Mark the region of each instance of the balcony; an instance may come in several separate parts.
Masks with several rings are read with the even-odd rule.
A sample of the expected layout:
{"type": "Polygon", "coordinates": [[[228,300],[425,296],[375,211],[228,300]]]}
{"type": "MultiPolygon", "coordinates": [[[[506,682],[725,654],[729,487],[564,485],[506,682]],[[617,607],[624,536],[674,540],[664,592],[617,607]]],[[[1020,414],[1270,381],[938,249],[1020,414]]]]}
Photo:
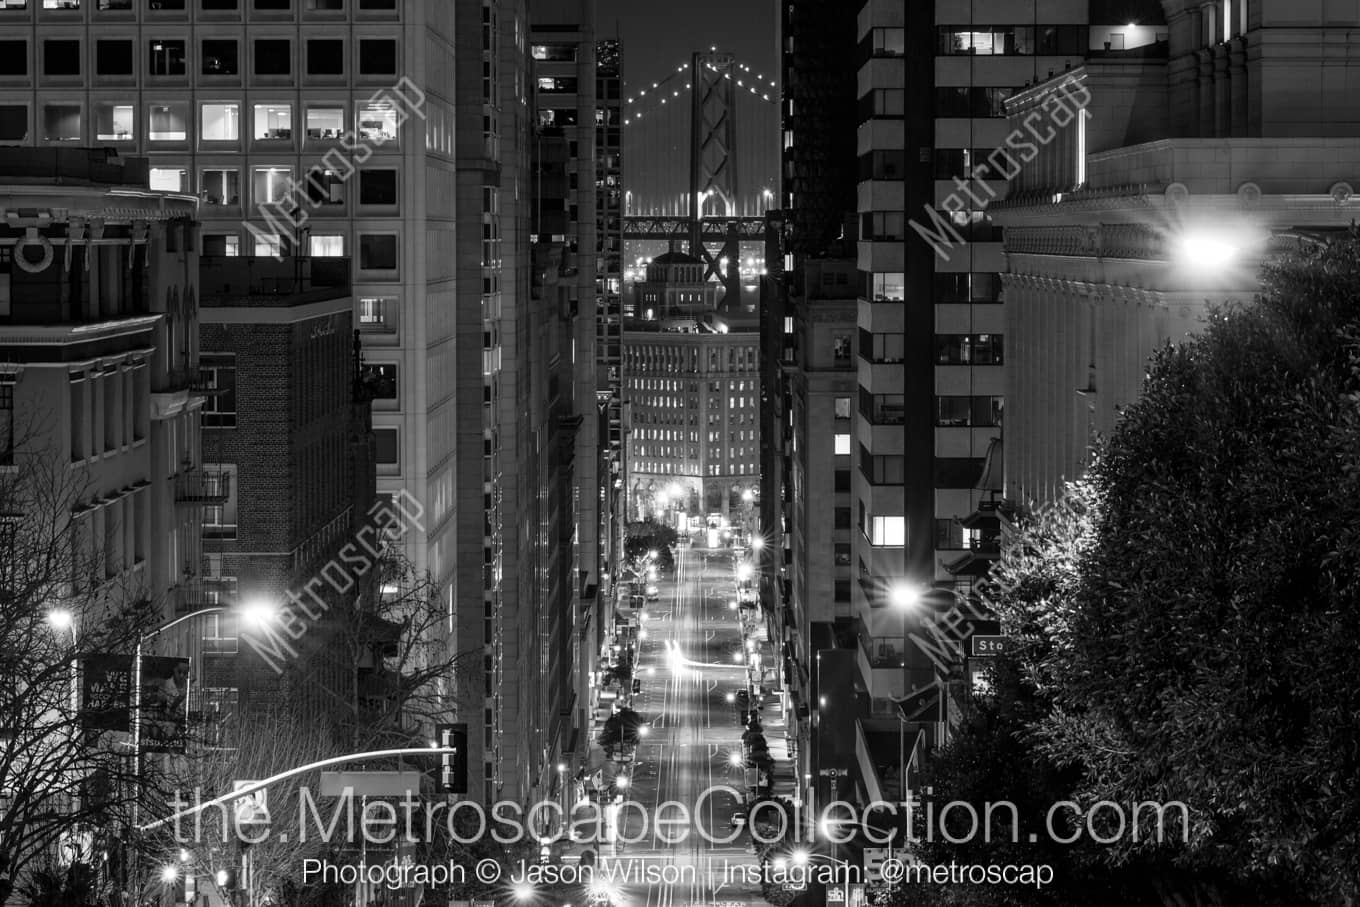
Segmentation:
{"type": "Polygon", "coordinates": [[[230,476],[228,472],[220,470],[206,470],[191,468],[178,474],[176,478],[176,501],[180,503],[205,504],[225,504],[230,496],[230,476]]]}

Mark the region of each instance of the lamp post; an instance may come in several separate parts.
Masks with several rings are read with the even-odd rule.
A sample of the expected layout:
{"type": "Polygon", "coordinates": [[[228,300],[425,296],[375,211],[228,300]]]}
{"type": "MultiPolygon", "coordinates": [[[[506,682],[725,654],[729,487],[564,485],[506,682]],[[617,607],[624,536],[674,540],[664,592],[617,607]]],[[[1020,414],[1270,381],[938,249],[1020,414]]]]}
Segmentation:
{"type": "MultiPolygon", "coordinates": [[[[902,632],[901,641],[901,651],[903,678],[903,696],[908,692],[906,680],[908,670],[906,654],[908,619],[910,613],[921,603],[922,595],[918,588],[905,582],[900,582],[890,589],[890,598],[892,605],[900,611],[902,632]]],[[[899,707],[898,711],[899,729],[899,791],[902,796],[906,795],[905,776],[906,757],[905,752],[905,718],[899,707]]]]}
{"type": "MultiPolygon", "coordinates": [[[[132,704],[131,726],[133,770],[134,777],[140,781],[142,772],[141,757],[142,660],[145,644],[161,634],[190,620],[210,615],[229,612],[231,608],[225,605],[215,605],[202,608],[174,618],[151,630],[138,636],[133,659],[132,704]]],[[[142,893],[138,842],[140,811],[140,798],[134,797],[131,807],[132,826],[131,861],[134,907],[141,907],[142,893]]],[[[251,623],[265,623],[275,614],[275,608],[267,603],[257,601],[248,603],[236,610],[251,623]]]]}
{"type": "Polygon", "coordinates": [[[803,866],[815,859],[819,859],[838,866],[845,868],[844,889],[844,898],[843,903],[846,907],[850,906],[850,862],[839,858],[819,853],[814,853],[804,849],[793,850],[790,856],[790,860],[794,865],[803,866]]]}

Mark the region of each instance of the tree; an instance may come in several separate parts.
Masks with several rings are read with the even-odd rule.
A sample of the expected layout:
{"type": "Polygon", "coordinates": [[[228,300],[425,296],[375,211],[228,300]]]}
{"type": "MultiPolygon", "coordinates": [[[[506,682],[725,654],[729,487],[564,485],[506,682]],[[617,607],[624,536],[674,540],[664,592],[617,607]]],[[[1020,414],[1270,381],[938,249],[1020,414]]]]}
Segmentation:
{"type": "Polygon", "coordinates": [[[649,563],[648,557],[651,551],[656,551],[656,565],[664,569],[673,570],[675,565],[674,549],[678,542],[678,535],[675,529],[651,520],[628,523],[625,532],[624,554],[626,564],[635,576],[643,576],[649,563]]]}
{"type": "MultiPolygon", "coordinates": [[[[268,824],[237,825],[237,816],[249,814],[246,801],[232,802],[220,808],[204,810],[197,819],[190,817],[166,826],[153,841],[144,842],[143,848],[158,855],[157,864],[181,865],[180,848],[191,858],[183,870],[195,874],[200,884],[216,886],[216,873],[239,860],[241,843],[249,844],[252,873],[249,903],[300,904],[307,891],[289,886],[305,859],[329,856],[334,842],[299,834],[294,824],[302,813],[301,791],[306,786],[317,799],[319,770],[273,783],[266,792],[268,824]]],[[[202,803],[232,791],[236,781],[264,779],[287,769],[306,765],[338,753],[330,729],[316,722],[300,722],[294,714],[281,707],[253,710],[224,747],[199,747],[181,762],[176,788],[184,792],[182,809],[192,805],[195,797],[202,803]]],[[[223,899],[230,902],[232,893],[218,889],[223,899]]]]}
{"type": "Polygon", "coordinates": [[[1042,727],[1052,757],[1087,768],[1080,793],[1091,799],[1178,801],[1191,805],[1194,818],[1183,857],[1188,864],[1250,880],[1287,878],[1292,903],[1332,903],[1360,898],[1360,712],[1355,708],[1354,657],[1360,646],[1360,625],[1354,618],[1360,592],[1360,339],[1360,245],[1354,233],[1341,242],[1295,254],[1265,269],[1261,297],[1217,311],[1200,337],[1155,356],[1142,397],[1124,415],[1090,477],[1103,503],[1098,540],[1085,559],[1067,641],[1045,660],[1058,686],[1054,714],[1042,727]]]}
{"type": "Polygon", "coordinates": [[[92,859],[97,845],[112,843],[114,830],[126,827],[133,803],[163,783],[152,765],[138,771],[131,757],[128,692],[125,688],[121,710],[115,705],[97,714],[81,711],[80,669],[88,657],[133,652],[138,638],[155,623],[158,608],[121,571],[108,580],[103,548],[92,542],[83,504],[91,497],[87,477],[65,457],[44,448],[34,440],[49,433],[26,429],[16,434],[11,464],[0,472],[0,793],[0,868],[0,904],[19,886],[41,886],[52,877],[34,874],[61,864],[68,898],[70,883],[92,859]]]}

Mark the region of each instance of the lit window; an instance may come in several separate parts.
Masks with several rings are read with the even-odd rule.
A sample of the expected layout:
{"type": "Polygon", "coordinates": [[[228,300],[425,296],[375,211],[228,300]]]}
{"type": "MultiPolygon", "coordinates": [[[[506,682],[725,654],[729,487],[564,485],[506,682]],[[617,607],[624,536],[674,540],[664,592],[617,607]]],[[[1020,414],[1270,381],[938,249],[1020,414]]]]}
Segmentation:
{"type": "Polygon", "coordinates": [[[259,140],[288,140],[292,139],[291,104],[268,103],[254,105],[254,139],[259,140]]]}
{"type": "Polygon", "coordinates": [[[365,140],[379,143],[394,140],[397,136],[397,112],[391,103],[373,103],[359,105],[357,112],[358,135],[365,140]]]}
{"type": "Polygon", "coordinates": [[[201,138],[206,141],[235,141],[239,139],[239,105],[232,103],[211,103],[201,105],[201,138]]]}
{"type": "Polygon", "coordinates": [[[905,516],[879,516],[871,518],[870,527],[870,543],[875,546],[901,547],[905,545],[905,516]]]}
{"type": "Polygon", "coordinates": [[[134,107],[130,104],[122,104],[100,103],[95,106],[95,127],[97,139],[101,141],[131,141],[134,137],[134,107]]]}
{"type": "Polygon", "coordinates": [[[151,168],[149,172],[149,188],[155,191],[174,192],[184,192],[188,191],[187,171],[183,169],[171,168],[151,168]]]}
{"type": "Polygon", "coordinates": [[[200,198],[205,206],[234,206],[240,204],[240,172],[235,169],[204,169],[200,176],[200,198]]]}
{"type": "Polygon", "coordinates": [[[149,108],[149,140],[154,141],[183,141],[187,139],[187,129],[188,109],[186,104],[176,103],[172,104],[152,104],[149,108]]]}
{"type": "Polygon", "coordinates": [[[309,239],[308,252],[311,257],[342,257],[344,253],[344,235],[311,235],[309,239]]]}
{"type": "Polygon", "coordinates": [[[288,197],[292,183],[292,169],[284,167],[263,167],[253,169],[253,204],[258,205],[280,202],[288,197]]]}
{"type": "Polygon", "coordinates": [[[344,128],[344,108],[338,107],[308,107],[306,113],[306,136],[310,139],[333,139],[339,137],[344,128]]]}
{"type": "Polygon", "coordinates": [[[834,455],[849,455],[851,452],[851,446],[850,435],[847,433],[837,433],[834,437],[834,455]]]}
{"type": "Polygon", "coordinates": [[[274,234],[265,234],[252,231],[254,238],[254,256],[259,257],[282,257],[282,245],[281,238],[274,234]]]}

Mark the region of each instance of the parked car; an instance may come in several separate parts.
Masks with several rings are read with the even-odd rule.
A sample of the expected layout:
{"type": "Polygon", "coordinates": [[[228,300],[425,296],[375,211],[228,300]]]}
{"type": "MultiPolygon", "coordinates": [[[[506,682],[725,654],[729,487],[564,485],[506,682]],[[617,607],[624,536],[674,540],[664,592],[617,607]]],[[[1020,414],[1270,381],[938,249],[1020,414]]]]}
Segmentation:
{"type": "Polygon", "coordinates": [[[655,585],[650,585],[646,587],[646,601],[657,601],[659,598],[659,588],[655,585]]]}

